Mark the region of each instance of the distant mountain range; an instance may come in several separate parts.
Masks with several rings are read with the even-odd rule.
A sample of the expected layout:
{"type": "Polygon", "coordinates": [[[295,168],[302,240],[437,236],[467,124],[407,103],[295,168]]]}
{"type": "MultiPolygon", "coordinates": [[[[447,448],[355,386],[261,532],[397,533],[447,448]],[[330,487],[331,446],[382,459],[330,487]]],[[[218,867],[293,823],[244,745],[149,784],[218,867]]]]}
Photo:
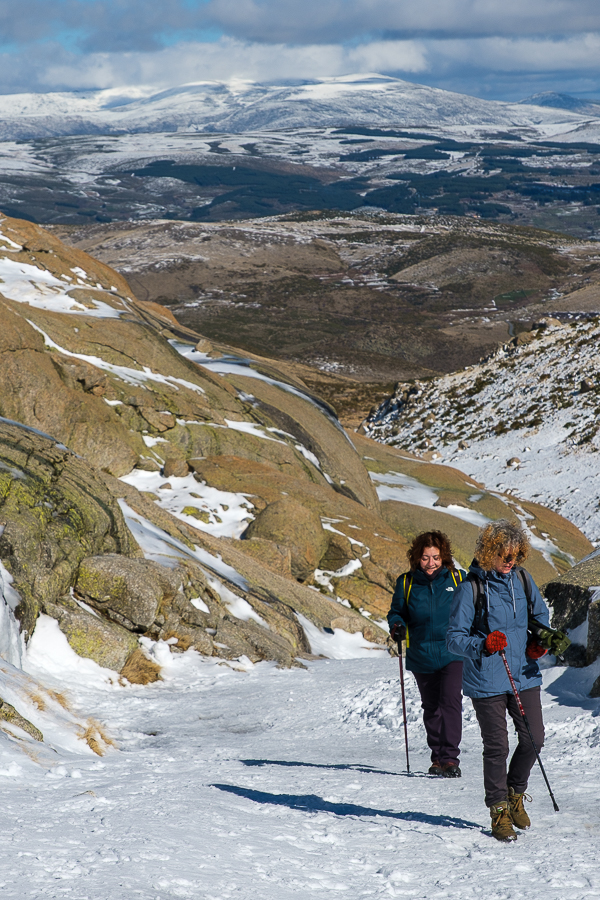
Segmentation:
{"type": "MultiPolygon", "coordinates": [[[[550,128],[554,125],[571,124],[575,127],[600,114],[600,106],[587,104],[570,97],[575,106],[565,102],[549,102],[548,95],[542,94],[519,103],[489,101],[376,74],[366,74],[297,82],[262,84],[251,82],[204,82],[184,85],[151,95],[140,88],[64,93],[0,95],[0,141],[21,140],[70,135],[190,131],[240,133],[248,131],[356,125],[395,127],[476,126],[502,129],[520,127],[550,128]]],[[[549,95],[561,99],[567,95],[549,95]]]]}
{"type": "Polygon", "coordinates": [[[583,100],[568,94],[547,91],[534,94],[518,103],[522,104],[542,106],[547,108],[568,110],[587,117],[591,116],[600,117],[600,100],[583,100]]]}

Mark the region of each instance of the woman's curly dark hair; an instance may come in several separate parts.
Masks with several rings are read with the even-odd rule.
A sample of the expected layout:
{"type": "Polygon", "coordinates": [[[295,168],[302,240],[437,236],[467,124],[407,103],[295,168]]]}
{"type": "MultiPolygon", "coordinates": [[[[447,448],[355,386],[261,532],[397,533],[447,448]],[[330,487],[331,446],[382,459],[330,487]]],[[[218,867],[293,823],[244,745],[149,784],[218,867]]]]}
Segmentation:
{"type": "Polygon", "coordinates": [[[419,566],[420,560],[425,549],[433,547],[439,550],[442,562],[441,565],[451,570],[455,569],[450,541],[448,537],[440,531],[428,531],[420,534],[415,537],[407,553],[407,557],[412,571],[416,570],[419,566]]]}
{"type": "Polygon", "coordinates": [[[477,540],[475,550],[476,561],[483,570],[490,571],[494,566],[495,560],[499,557],[503,558],[507,553],[512,553],[518,566],[528,557],[530,550],[530,545],[524,530],[507,519],[500,519],[485,526],[480,530],[477,540]]]}

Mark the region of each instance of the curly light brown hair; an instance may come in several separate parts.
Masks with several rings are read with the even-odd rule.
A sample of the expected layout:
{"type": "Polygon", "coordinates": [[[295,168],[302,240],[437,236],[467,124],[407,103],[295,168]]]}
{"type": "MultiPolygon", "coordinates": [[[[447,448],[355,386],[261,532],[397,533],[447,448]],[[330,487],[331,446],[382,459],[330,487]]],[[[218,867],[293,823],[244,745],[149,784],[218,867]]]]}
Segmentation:
{"type": "Polygon", "coordinates": [[[443,533],[439,531],[428,531],[420,534],[415,537],[407,553],[407,557],[412,571],[416,570],[419,566],[421,558],[425,549],[433,547],[439,550],[441,558],[441,565],[451,570],[455,569],[450,541],[448,537],[443,533]]]}
{"type": "Polygon", "coordinates": [[[480,529],[475,548],[476,561],[483,570],[490,571],[498,557],[503,558],[507,553],[511,553],[514,557],[517,565],[521,564],[528,556],[531,548],[529,541],[523,529],[506,519],[500,519],[487,525],[480,529]]]}

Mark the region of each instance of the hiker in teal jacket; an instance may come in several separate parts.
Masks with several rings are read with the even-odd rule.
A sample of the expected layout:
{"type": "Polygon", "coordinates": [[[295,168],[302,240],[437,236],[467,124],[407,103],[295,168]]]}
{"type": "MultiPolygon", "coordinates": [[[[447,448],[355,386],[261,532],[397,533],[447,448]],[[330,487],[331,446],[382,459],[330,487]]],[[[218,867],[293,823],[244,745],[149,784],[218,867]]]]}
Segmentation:
{"type": "Polygon", "coordinates": [[[460,777],[461,773],[458,762],[462,727],[462,659],[449,651],[446,645],[446,635],[454,592],[466,574],[455,568],[450,543],[447,537],[439,531],[421,533],[414,540],[407,554],[411,569],[397,580],[391,607],[387,617],[392,638],[400,643],[406,636],[406,666],[416,679],[422,702],[424,724],[431,753],[430,774],[448,777],[460,777]]]}

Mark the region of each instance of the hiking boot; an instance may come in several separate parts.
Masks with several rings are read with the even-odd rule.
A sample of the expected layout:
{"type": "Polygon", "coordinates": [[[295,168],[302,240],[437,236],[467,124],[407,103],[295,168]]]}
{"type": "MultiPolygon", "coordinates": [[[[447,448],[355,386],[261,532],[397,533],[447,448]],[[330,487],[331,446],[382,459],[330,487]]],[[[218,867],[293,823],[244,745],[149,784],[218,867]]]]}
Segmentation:
{"type": "Polygon", "coordinates": [[[443,764],[442,767],[442,773],[444,777],[449,778],[460,778],[462,774],[459,766],[456,761],[450,761],[443,764]]]}
{"type": "Polygon", "coordinates": [[[501,801],[489,807],[492,820],[492,827],[491,832],[493,837],[500,841],[507,842],[516,841],[517,835],[513,828],[513,823],[508,802],[506,801],[501,801]]]}
{"type": "Polygon", "coordinates": [[[524,800],[531,802],[532,798],[525,793],[516,793],[511,786],[508,790],[508,801],[512,820],[515,826],[520,829],[526,829],[530,827],[531,823],[528,815],[524,807],[524,800]]]}
{"type": "Polygon", "coordinates": [[[439,761],[436,760],[432,762],[427,774],[440,777],[444,774],[443,769],[439,761]]]}

